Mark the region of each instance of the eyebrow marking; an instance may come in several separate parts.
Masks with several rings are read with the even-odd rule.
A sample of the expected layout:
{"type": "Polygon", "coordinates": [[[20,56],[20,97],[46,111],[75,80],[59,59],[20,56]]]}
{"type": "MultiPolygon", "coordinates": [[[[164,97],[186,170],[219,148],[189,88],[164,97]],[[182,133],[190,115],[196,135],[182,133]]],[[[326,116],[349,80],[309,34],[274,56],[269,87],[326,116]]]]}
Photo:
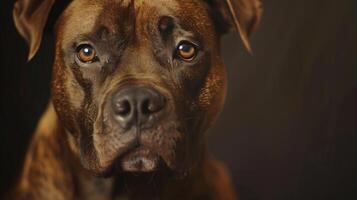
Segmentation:
{"type": "Polygon", "coordinates": [[[162,32],[173,32],[171,31],[175,28],[174,19],[172,17],[168,16],[163,16],[159,19],[158,26],[159,30],[162,32]]]}

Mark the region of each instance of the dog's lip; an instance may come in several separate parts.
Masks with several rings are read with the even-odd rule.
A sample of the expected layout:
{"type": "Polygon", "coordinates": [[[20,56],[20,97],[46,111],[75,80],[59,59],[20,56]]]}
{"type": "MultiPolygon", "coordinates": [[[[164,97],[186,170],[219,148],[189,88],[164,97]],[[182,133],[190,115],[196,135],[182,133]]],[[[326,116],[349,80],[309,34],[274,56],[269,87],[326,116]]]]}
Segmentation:
{"type": "Polygon", "coordinates": [[[160,166],[162,162],[160,156],[156,153],[153,152],[153,151],[146,147],[138,145],[129,149],[123,153],[122,153],[112,160],[108,166],[104,168],[100,174],[101,175],[106,177],[111,175],[110,174],[121,172],[151,172],[155,170],[160,166]],[[135,167],[128,167],[130,166],[137,166],[135,167]],[[151,167],[148,165],[152,165],[151,167]],[[140,163],[137,162],[139,161],[140,163]]]}
{"type": "Polygon", "coordinates": [[[140,146],[129,151],[124,154],[119,161],[121,165],[121,169],[124,171],[129,171],[127,172],[133,171],[133,172],[137,171],[144,172],[148,172],[156,170],[158,168],[160,161],[160,156],[148,148],[141,146],[140,146]]]}

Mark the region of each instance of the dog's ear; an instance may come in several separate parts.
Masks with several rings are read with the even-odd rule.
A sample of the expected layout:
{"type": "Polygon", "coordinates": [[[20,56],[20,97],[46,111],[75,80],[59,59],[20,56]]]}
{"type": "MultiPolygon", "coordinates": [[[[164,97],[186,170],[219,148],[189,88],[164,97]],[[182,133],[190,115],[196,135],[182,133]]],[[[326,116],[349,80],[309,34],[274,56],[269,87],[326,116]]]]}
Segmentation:
{"type": "Polygon", "coordinates": [[[39,49],[41,43],[43,31],[45,27],[48,16],[52,7],[56,0],[17,0],[14,6],[13,13],[13,17],[15,25],[17,29],[20,34],[26,41],[29,47],[29,51],[28,60],[31,60],[39,49]]]}
{"type": "Polygon", "coordinates": [[[251,53],[251,49],[248,37],[252,31],[256,28],[260,21],[262,13],[262,5],[261,0],[205,0],[209,5],[211,9],[214,20],[218,29],[221,33],[225,33],[232,30],[236,30],[239,34],[246,49],[251,53]]]}

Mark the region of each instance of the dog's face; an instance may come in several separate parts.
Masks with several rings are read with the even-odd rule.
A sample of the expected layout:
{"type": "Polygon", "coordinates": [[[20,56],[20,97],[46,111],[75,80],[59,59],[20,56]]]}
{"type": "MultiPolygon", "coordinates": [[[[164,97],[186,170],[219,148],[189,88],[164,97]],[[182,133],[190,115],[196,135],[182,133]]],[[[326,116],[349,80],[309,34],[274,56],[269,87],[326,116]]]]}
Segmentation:
{"type": "Polygon", "coordinates": [[[53,79],[53,99],[55,107],[68,130],[73,136],[83,162],[86,167],[101,172],[106,171],[119,162],[121,169],[127,171],[153,171],[162,162],[171,169],[178,170],[197,159],[195,155],[201,152],[203,132],[217,114],[221,107],[225,90],[225,74],[218,50],[219,46],[216,32],[207,10],[200,1],[184,1],[180,2],[171,0],[141,1],[104,1],[92,3],[85,0],[78,0],[71,3],[58,21],[57,34],[57,45],[53,79]]]}
{"type": "Polygon", "coordinates": [[[226,87],[226,76],[219,49],[219,39],[221,32],[229,28],[229,21],[224,21],[223,8],[213,8],[211,4],[223,6],[212,1],[194,0],[122,0],[92,1],[74,0],[63,12],[57,22],[56,31],[56,47],[52,87],[52,99],[59,117],[70,137],[71,146],[80,158],[84,167],[100,174],[107,174],[115,170],[145,172],[154,171],[163,166],[175,172],[186,172],[198,163],[205,149],[205,132],[215,119],[222,108],[226,87]]]}

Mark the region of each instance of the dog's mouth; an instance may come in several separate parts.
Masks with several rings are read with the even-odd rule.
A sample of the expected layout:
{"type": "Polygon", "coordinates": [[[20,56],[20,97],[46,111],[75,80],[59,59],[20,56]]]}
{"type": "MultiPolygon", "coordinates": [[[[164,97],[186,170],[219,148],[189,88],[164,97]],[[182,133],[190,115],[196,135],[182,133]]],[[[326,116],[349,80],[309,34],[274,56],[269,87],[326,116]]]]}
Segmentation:
{"type": "Polygon", "coordinates": [[[154,171],[159,167],[160,163],[160,156],[149,149],[144,147],[138,147],[131,150],[130,150],[122,156],[121,157],[117,162],[120,162],[121,168],[123,171],[130,172],[150,172],[154,171]]]}
{"type": "Polygon", "coordinates": [[[163,160],[160,155],[156,153],[148,148],[143,146],[137,146],[126,151],[125,153],[121,154],[111,162],[101,174],[105,176],[110,176],[113,174],[122,172],[145,173],[153,172],[162,168],[166,168],[165,162],[163,160]]]}

